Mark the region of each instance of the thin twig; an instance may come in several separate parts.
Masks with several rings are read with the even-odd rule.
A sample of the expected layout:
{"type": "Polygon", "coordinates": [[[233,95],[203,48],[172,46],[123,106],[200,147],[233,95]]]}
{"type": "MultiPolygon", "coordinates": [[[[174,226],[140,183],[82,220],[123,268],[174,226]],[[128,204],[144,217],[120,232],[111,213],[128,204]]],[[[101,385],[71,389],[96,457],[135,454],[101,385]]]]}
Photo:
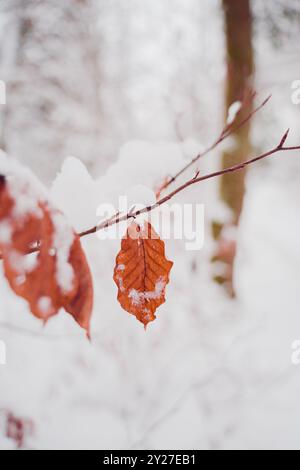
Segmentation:
{"type": "MultiPolygon", "coordinates": [[[[89,229],[77,234],[80,238],[97,233],[98,232],[106,229],[112,226],[150,212],[156,209],[170,200],[178,194],[193,185],[220,176],[242,170],[246,167],[282,151],[289,151],[300,150],[300,146],[284,147],[284,146],[289,134],[289,128],[285,133],[276,147],[269,151],[263,154],[241,163],[200,177],[194,177],[152,205],[146,207],[133,212],[132,209],[129,213],[121,215],[118,213],[111,218],[89,229]]],[[[28,254],[40,251],[38,247],[28,250],[28,254]]],[[[0,259],[2,259],[1,255],[0,259]]]]}
{"type": "MultiPolygon", "coordinates": [[[[169,177],[165,183],[160,190],[161,192],[165,190],[198,161],[217,148],[222,142],[235,133],[241,128],[247,124],[252,118],[255,115],[271,100],[271,94],[257,107],[253,110],[236,126],[232,123],[231,125],[227,125],[222,131],[219,137],[207,149],[200,153],[174,175],[169,177]]],[[[241,109],[239,113],[243,110],[241,109]]]]}
{"type": "Polygon", "coordinates": [[[192,178],[169,194],[162,198],[154,204],[139,210],[123,215],[121,215],[115,219],[105,221],[94,227],[86,231],[79,234],[79,237],[84,237],[105,229],[109,228],[109,227],[139,216],[152,211],[164,204],[170,200],[179,193],[191,186],[210,179],[234,172],[243,170],[244,168],[275,154],[282,151],[287,151],[300,150],[300,146],[288,147],[283,147],[286,141],[290,130],[287,130],[276,147],[269,151],[263,154],[241,163],[200,177],[192,178]]]}
{"type": "MultiPolygon", "coordinates": [[[[281,152],[300,150],[300,146],[284,147],[289,134],[289,128],[282,137],[279,144],[271,150],[261,155],[255,157],[244,162],[216,172],[199,177],[194,177],[152,205],[136,211],[131,210],[128,214],[122,215],[118,213],[106,221],[84,232],[77,234],[81,238],[125,221],[143,214],[148,213],[164,204],[170,200],[175,196],[189,187],[204,181],[227,174],[243,170],[244,168],[278,153],[281,152]]],[[[59,335],[43,335],[6,323],[0,323],[0,328],[3,328],[15,331],[17,333],[30,335],[51,340],[66,338],[59,335]]],[[[39,251],[39,247],[30,249],[29,253],[31,253],[39,251]]],[[[75,336],[70,339],[78,339],[75,336]]]]}

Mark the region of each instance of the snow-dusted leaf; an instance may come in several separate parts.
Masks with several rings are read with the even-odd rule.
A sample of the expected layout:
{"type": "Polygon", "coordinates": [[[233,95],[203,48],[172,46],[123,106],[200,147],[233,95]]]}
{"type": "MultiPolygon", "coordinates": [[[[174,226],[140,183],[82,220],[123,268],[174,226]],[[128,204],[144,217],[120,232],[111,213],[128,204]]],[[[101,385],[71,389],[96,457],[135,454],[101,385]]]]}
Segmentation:
{"type": "Polygon", "coordinates": [[[93,285],[90,270],[84,253],[81,246],[78,236],[76,236],[71,249],[69,261],[76,274],[76,292],[65,301],[63,307],[64,305],[65,310],[73,316],[77,323],[89,333],[90,321],[93,304],[93,285]]]}
{"type": "Polygon", "coordinates": [[[156,319],[155,313],[158,307],[165,302],[165,288],[169,281],[169,276],[173,263],[165,258],[165,245],[148,222],[141,225],[134,223],[129,227],[125,236],[122,241],[121,250],[117,257],[114,275],[114,279],[118,287],[118,299],[122,307],[128,312],[136,316],[136,318],[146,326],[150,322],[156,319]]]}
{"type": "Polygon", "coordinates": [[[8,411],[10,412],[5,412],[5,421],[6,419],[5,428],[5,433],[6,437],[14,442],[18,449],[21,449],[26,442],[27,438],[33,435],[34,431],[34,424],[32,420],[27,418],[23,418],[15,416],[12,412],[8,411]]]}
{"type": "MultiPolygon", "coordinates": [[[[62,308],[69,312],[82,328],[86,329],[89,335],[89,325],[93,302],[93,290],[91,274],[79,239],[62,214],[48,201],[47,196],[39,182],[34,178],[32,174],[15,163],[6,161],[5,168],[0,168],[7,173],[0,178],[0,249],[2,254],[5,274],[13,291],[27,301],[33,314],[45,322],[62,308]],[[28,254],[34,247],[38,248],[37,252],[28,254]]],[[[1,163],[4,167],[5,158],[1,163]]]]}

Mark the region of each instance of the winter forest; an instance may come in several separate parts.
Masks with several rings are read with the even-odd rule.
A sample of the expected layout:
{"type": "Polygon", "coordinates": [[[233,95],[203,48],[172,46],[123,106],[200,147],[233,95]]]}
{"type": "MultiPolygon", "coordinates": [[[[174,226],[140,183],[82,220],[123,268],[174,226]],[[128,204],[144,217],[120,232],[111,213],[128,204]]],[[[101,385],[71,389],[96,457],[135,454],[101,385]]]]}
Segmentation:
{"type": "Polygon", "coordinates": [[[0,450],[193,450],[299,450],[300,392],[300,217],[300,0],[0,0],[0,450]]]}

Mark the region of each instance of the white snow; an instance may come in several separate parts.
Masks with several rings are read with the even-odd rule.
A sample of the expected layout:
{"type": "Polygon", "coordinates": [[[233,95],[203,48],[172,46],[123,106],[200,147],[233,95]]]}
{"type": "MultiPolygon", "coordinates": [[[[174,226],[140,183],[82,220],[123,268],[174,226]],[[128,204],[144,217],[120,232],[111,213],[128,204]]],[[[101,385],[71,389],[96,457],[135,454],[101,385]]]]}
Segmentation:
{"type": "Polygon", "coordinates": [[[51,298],[43,296],[45,297],[41,297],[38,302],[38,307],[41,312],[46,316],[52,308],[52,303],[51,298]]]}
{"type": "Polygon", "coordinates": [[[132,303],[135,305],[140,305],[144,302],[150,300],[155,300],[160,299],[162,295],[166,286],[166,279],[162,277],[160,277],[156,283],[155,288],[153,291],[140,292],[135,289],[131,289],[129,293],[129,298],[132,299],[132,303]]]}
{"type": "Polygon", "coordinates": [[[70,292],[73,288],[74,276],[74,272],[73,268],[69,262],[70,251],[74,241],[74,233],[71,227],[67,221],[64,215],[58,212],[52,212],[52,219],[54,226],[53,246],[56,251],[56,275],[58,284],[63,292],[66,293],[70,292]]]}
{"type": "Polygon", "coordinates": [[[0,222],[0,242],[5,244],[9,244],[11,240],[12,231],[12,227],[11,226],[7,220],[2,220],[4,221],[0,222]]]}
{"type": "Polygon", "coordinates": [[[15,250],[11,250],[9,253],[9,262],[20,275],[21,276],[26,275],[24,274],[29,273],[33,270],[34,270],[37,264],[37,255],[35,254],[31,254],[27,256],[23,256],[19,251],[15,250]]]}
{"type": "Polygon", "coordinates": [[[227,125],[229,125],[233,124],[236,118],[242,107],[242,103],[240,101],[236,101],[229,107],[227,121],[227,125]]]}
{"type": "MultiPolygon", "coordinates": [[[[246,206],[239,235],[238,276],[238,301],[229,301],[211,281],[210,246],[208,237],[203,251],[196,255],[186,252],[180,241],[167,241],[167,257],[173,260],[172,281],[166,288],[167,301],[158,311],[158,318],[145,333],[136,320],[121,309],[116,298],[117,290],[112,280],[115,258],[120,248],[120,240],[99,241],[95,236],[83,240],[94,277],[96,298],[92,324],[92,347],[67,315],[56,316],[42,332],[39,322],[29,314],[26,304],[11,293],[4,278],[0,278],[1,311],[0,336],[7,344],[7,366],[0,368],[1,392],[1,406],[34,420],[35,432],[26,444],[34,448],[222,448],[298,447],[297,431],[300,414],[298,399],[300,389],[299,374],[290,361],[290,346],[300,335],[298,272],[300,263],[297,249],[300,232],[298,213],[299,188],[294,157],[284,161],[289,185],[283,177],[280,159],[272,161],[266,169],[262,166],[252,171],[249,177],[246,206]],[[9,323],[30,333],[1,327],[2,322],[9,323]],[[196,262],[196,274],[192,274],[191,265],[196,262]],[[289,172],[290,165],[293,169],[292,178],[289,172]],[[21,381],[22,388],[14,386],[21,381]]],[[[182,200],[205,199],[205,188],[198,187],[196,192],[182,195],[182,200]]],[[[103,189],[109,187],[105,176],[96,183],[103,189]]],[[[0,440],[0,448],[9,448],[11,441],[0,440]]],[[[138,167],[140,152],[136,151],[136,163],[138,167]]]]}
{"type": "Polygon", "coordinates": [[[64,212],[69,222],[77,232],[83,231],[88,228],[96,225],[97,221],[96,216],[96,210],[97,206],[101,201],[97,194],[97,187],[83,163],[78,159],[74,157],[68,157],[64,162],[60,171],[53,182],[51,189],[51,193],[54,204],[64,212]],[[80,212],[81,218],[77,217],[80,212]]]}
{"type": "MultiPolygon", "coordinates": [[[[121,224],[119,240],[101,240],[92,236],[82,240],[93,273],[95,292],[91,345],[69,315],[57,315],[45,328],[30,314],[26,302],[12,294],[4,275],[0,275],[0,340],[5,341],[7,352],[7,366],[0,366],[0,449],[14,449],[16,444],[5,436],[5,409],[34,421],[34,433],[25,440],[24,448],[43,449],[300,449],[300,368],[291,363],[292,345],[300,338],[299,239],[300,164],[298,152],[278,156],[254,167],[248,172],[246,201],[240,228],[237,234],[238,252],[236,271],[237,300],[229,300],[211,280],[213,270],[210,261],[214,245],[211,239],[211,220],[216,218],[226,222],[231,216],[216,200],[218,181],[211,181],[195,187],[177,197],[176,202],[204,202],[206,217],[206,242],[202,252],[186,252],[184,242],[171,240],[166,243],[167,258],[174,260],[172,279],[166,290],[167,301],[158,311],[158,318],[145,332],[135,318],[122,310],[117,301],[117,288],[112,280],[116,256],[128,224],[121,224]]],[[[73,103],[68,90],[81,94],[94,80],[87,76],[89,67],[82,67],[82,48],[75,30],[68,22],[62,38],[68,40],[67,56],[56,34],[67,11],[74,5],[56,1],[26,5],[26,14],[34,15],[39,33],[55,32],[47,42],[55,58],[40,66],[39,80],[28,80],[28,72],[18,75],[14,66],[10,72],[13,79],[18,76],[19,90],[7,97],[14,111],[6,124],[7,145],[36,173],[47,179],[58,171],[65,156],[73,154],[86,161],[95,179],[74,159],[67,162],[53,185],[53,197],[77,231],[94,225],[97,205],[103,202],[117,204],[119,195],[138,185],[144,185],[151,190],[169,174],[174,174],[187,160],[186,154],[213,141],[221,128],[225,71],[224,63],[223,20],[217,0],[191,0],[170,2],[147,0],[117,1],[115,6],[104,10],[99,21],[108,35],[104,47],[105,65],[101,71],[101,90],[105,108],[104,119],[94,120],[94,90],[73,103]],[[42,121],[37,110],[46,91],[55,110],[42,121]],[[66,85],[66,97],[59,87],[41,86],[42,73],[66,85]],[[131,53],[130,60],[122,52],[124,47],[131,53]],[[80,70],[80,80],[73,69],[80,70]],[[77,38],[74,49],[69,46],[77,38]],[[191,144],[191,138],[201,142],[191,144]]],[[[298,76],[299,40],[285,41],[284,51],[270,46],[270,30],[265,19],[256,29],[256,88],[263,97],[273,92],[272,102],[254,121],[253,138],[254,148],[269,149],[287,127],[291,127],[290,145],[299,143],[299,108],[290,102],[291,83],[298,76]]],[[[221,148],[198,163],[202,173],[219,168],[221,148]]],[[[26,52],[33,63],[44,56],[45,41],[27,48],[26,52]]],[[[254,0],[256,11],[266,8],[273,19],[277,11],[272,2],[254,0]]],[[[5,41],[19,28],[10,21],[5,29],[5,41]]],[[[282,24],[287,25],[290,19],[280,14],[282,24]]],[[[80,33],[85,31],[86,23],[79,21],[80,33]]]]}
{"type": "Polygon", "coordinates": [[[125,270],[125,265],[123,264],[119,264],[117,267],[117,271],[121,271],[121,272],[125,270]]]}
{"type": "Polygon", "coordinates": [[[41,218],[42,216],[42,212],[39,206],[38,202],[46,199],[47,191],[29,169],[24,167],[14,159],[7,156],[4,152],[0,151],[0,174],[6,177],[6,182],[10,193],[15,203],[13,210],[14,217],[22,218],[29,214],[35,215],[36,217],[41,218]]]}

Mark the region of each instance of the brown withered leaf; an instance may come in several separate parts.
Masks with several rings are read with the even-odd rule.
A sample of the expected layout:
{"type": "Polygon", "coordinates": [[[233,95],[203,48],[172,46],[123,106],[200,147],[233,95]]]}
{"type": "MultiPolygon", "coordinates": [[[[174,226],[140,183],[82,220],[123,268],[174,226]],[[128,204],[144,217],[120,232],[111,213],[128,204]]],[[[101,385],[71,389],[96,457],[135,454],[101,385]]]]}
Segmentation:
{"type": "Polygon", "coordinates": [[[158,307],[165,302],[165,290],[166,286],[169,282],[169,276],[173,263],[165,258],[165,245],[149,223],[145,223],[141,226],[133,222],[128,229],[126,234],[121,243],[121,250],[118,255],[116,261],[116,266],[114,272],[114,280],[118,287],[118,299],[122,307],[131,314],[135,315],[138,320],[143,323],[145,327],[156,318],[155,313],[158,307]]]}
{"type": "Polygon", "coordinates": [[[75,272],[77,281],[76,290],[68,299],[64,301],[63,305],[66,311],[71,314],[79,325],[89,333],[91,315],[93,307],[93,300],[94,296],[93,291],[93,284],[90,270],[78,236],[76,236],[73,245],[71,249],[69,261],[75,272]]]}
{"type": "Polygon", "coordinates": [[[86,258],[81,246],[79,238],[67,223],[63,215],[45,200],[36,198],[31,189],[26,184],[19,187],[18,199],[12,188],[3,178],[0,182],[0,248],[3,260],[4,272],[13,291],[27,301],[33,315],[45,322],[51,317],[56,315],[62,307],[72,315],[79,325],[89,333],[90,320],[93,304],[93,291],[92,278],[86,258]],[[27,254],[34,246],[38,246],[38,252],[27,254]]]}

